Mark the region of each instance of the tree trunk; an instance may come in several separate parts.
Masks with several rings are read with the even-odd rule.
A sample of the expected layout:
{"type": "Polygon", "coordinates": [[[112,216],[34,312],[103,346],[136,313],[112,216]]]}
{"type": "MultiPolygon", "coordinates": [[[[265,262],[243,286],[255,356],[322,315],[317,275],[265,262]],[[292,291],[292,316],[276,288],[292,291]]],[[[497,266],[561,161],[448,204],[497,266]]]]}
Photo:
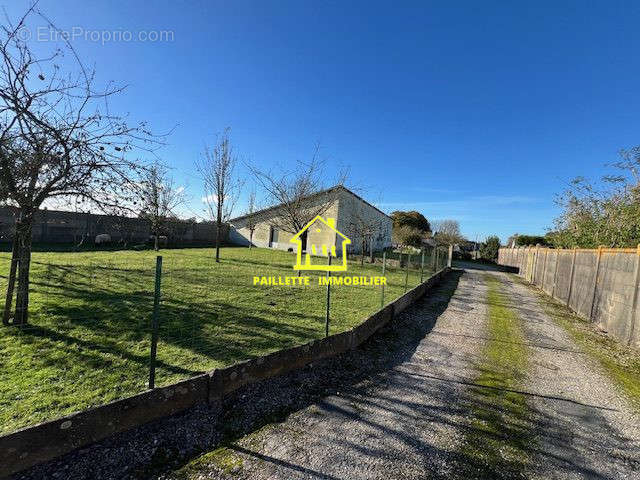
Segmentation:
{"type": "Polygon", "coordinates": [[[3,325],[9,325],[9,321],[11,314],[12,303],[15,284],[17,266],[18,264],[18,241],[17,236],[15,233],[14,236],[12,250],[12,254],[6,294],[5,306],[3,314],[3,325]]]}
{"type": "Polygon", "coordinates": [[[27,214],[23,220],[19,224],[16,230],[16,239],[19,243],[18,248],[18,286],[16,300],[16,306],[13,325],[26,325],[28,321],[29,291],[29,278],[31,254],[32,230],[32,221],[33,215],[27,214]]]}
{"type": "Polygon", "coordinates": [[[361,251],[361,266],[365,265],[364,264],[365,250],[366,250],[365,246],[366,242],[363,236],[362,240],[361,251]]]}
{"type": "Polygon", "coordinates": [[[249,249],[253,248],[252,247],[253,239],[252,241],[253,237],[253,233],[254,233],[252,229],[250,232],[250,240],[249,249]]]}
{"type": "Polygon", "coordinates": [[[370,238],[369,243],[369,247],[370,263],[374,264],[374,255],[373,244],[373,240],[374,239],[370,238]]]}
{"type": "Polygon", "coordinates": [[[154,236],[155,237],[154,246],[155,251],[159,251],[159,240],[157,232],[154,236]]]}
{"type": "Polygon", "coordinates": [[[220,261],[220,239],[222,224],[222,210],[220,206],[219,205],[217,214],[216,231],[216,256],[215,260],[218,264],[220,261]]]}

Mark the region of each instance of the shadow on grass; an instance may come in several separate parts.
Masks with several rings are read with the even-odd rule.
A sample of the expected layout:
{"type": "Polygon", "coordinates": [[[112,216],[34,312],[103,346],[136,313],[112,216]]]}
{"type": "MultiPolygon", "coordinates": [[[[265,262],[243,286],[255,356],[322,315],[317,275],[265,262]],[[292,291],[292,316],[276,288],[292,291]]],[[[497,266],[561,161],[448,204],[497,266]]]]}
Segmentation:
{"type": "MultiPolygon", "coordinates": [[[[21,335],[30,337],[28,341],[33,341],[37,339],[61,343],[66,344],[67,350],[72,358],[68,358],[68,363],[74,363],[81,362],[90,365],[100,362],[100,358],[95,353],[114,355],[126,360],[142,365],[149,365],[149,356],[136,354],[120,347],[116,343],[103,339],[99,341],[91,341],[68,335],[62,332],[53,330],[49,328],[40,326],[30,326],[20,332],[21,335]],[[77,350],[78,345],[84,350],[77,350]]],[[[157,367],[171,373],[192,376],[202,372],[166,363],[161,360],[157,360],[157,367]]],[[[52,365],[56,364],[57,360],[49,362],[52,365]]],[[[43,355],[47,354],[43,351],[43,355]]]]}
{"type": "MultiPolygon", "coordinates": [[[[263,352],[305,342],[321,336],[324,316],[301,312],[285,312],[288,318],[303,320],[314,327],[298,324],[294,327],[276,319],[256,314],[256,308],[244,308],[214,299],[210,302],[183,300],[173,294],[163,300],[160,309],[159,342],[165,344],[178,346],[208,358],[219,365],[252,358],[251,350],[263,352]]],[[[34,286],[45,288],[48,301],[44,303],[39,317],[49,317],[62,320],[58,325],[55,320],[44,325],[30,325],[23,330],[24,334],[54,340],[64,339],[65,343],[75,343],[92,351],[102,351],[120,355],[128,359],[148,364],[148,359],[130,355],[125,348],[114,348],[115,343],[131,342],[147,342],[151,335],[150,324],[153,295],[145,290],[132,290],[127,293],[94,287],[90,289],[66,282],[62,284],[34,282],[34,286]],[[96,339],[92,341],[73,337],[73,333],[79,333],[84,330],[96,339]],[[66,329],[66,335],[59,332],[66,329]]],[[[180,366],[167,366],[171,372],[179,372],[180,366]]],[[[176,357],[173,362],[179,363],[182,358],[176,357]]]]}

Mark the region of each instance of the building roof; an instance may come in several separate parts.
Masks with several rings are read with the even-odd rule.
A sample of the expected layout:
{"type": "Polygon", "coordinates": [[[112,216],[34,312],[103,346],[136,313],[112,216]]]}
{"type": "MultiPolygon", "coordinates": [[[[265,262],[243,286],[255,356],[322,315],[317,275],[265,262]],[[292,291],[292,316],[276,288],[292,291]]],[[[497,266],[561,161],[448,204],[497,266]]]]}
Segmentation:
{"type": "MultiPolygon", "coordinates": [[[[341,189],[351,194],[364,203],[368,205],[383,215],[391,219],[391,217],[352,191],[348,189],[342,185],[337,185],[321,191],[320,191],[303,198],[303,200],[311,199],[333,191],[341,189]]],[[[245,214],[234,218],[229,220],[229,223],[247,218],[253,216],[260,215],[272,211],[274,211],[281,208],[282,203],[274,206],[268,207],[257,211],[250,214],[245,214]]]]}

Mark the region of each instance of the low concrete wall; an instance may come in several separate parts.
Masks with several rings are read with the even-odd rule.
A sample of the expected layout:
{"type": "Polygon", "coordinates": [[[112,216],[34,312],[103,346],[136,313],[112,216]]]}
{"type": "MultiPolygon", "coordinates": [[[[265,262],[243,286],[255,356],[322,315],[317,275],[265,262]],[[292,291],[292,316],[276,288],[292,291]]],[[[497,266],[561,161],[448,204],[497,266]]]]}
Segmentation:
{"type": "Polygon", "coordinates": [[[601,329],[620,341],[629,345],[640,347],[640,246],[636,249],[552,249],[536,247],[526,247],[510,249],[501,248],[499,254],[499,264],[518,268],[521,276],[539,287],[546,293],[564,303],[573,311],[583,318],[595,323],[601,329]]]}
{"type": "Polygon", "coordinates": [[[206,401],[208,397],[209,375],[204,374],[168,386],[147,391],[140,394],[86,410],[52,421],[23,429],[0,437],[0,478],[34,465],[50,460],[73,450],[145,423],[174,414],[206,401]]]}
{"type": "Polygon", "coordinates": [[[388,305],[370,317],[363,323],[351,330],[351,340],[352,348],[355,348],[363,343],[377,331],[391,322],[395,312],[393,303],[388,305]]]}
{"type": "Polygon", "coordinates": [[[426,294],[451,269],[445,268],[371,316],[361,324],[348,331],[292,348],[278,351],[204,374],[164,387],[146,391],[140,394],[17,431],[0,437],[0,478],[52,459],[115,434],[180,412],[205,402],[214,403],[220,402],[223,397],[246,385],[302,368],[313,362],[339,355],[362,344],[380,329],[390,323],[392,319],[426,294]]]}
{"type": "MultiPolygon", "coordinates": [[[[311,362],[338,355],[352,348],[353,329],[349,331],[334,335],[296,347],[278,351],[224,368],[215,370],[210,374],[209,395],[209,401],[214,402],[246,385],[302,368],[311,362]]],[[[374,314],[365,323],[369,321],[378,314],[374,314]]]]}

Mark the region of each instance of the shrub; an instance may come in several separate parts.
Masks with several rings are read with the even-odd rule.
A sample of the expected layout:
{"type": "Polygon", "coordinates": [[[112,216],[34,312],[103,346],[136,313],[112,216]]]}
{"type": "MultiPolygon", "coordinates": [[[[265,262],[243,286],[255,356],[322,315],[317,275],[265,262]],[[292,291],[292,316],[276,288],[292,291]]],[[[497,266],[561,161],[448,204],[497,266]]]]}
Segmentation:
{"type": "Polygon", "coordinates": [[[480,249],[480,255],[482,259],[493,261],[497,260],[498,256],[498,252],[500,247],[500,239],[496,236],[489,236],[482,245],[480,249]]]}

